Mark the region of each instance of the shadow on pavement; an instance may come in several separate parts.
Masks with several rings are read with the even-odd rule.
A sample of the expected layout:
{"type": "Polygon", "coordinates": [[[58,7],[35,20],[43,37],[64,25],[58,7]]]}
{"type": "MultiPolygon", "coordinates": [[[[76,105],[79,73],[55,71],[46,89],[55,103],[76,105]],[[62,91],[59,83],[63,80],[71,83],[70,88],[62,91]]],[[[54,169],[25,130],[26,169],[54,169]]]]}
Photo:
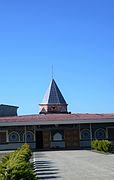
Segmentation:
{"type": "Polygon", "coordinates": [[[33,161],[34,171],[35,173],[38,178],[38,180],[43,180],[48,179],[52,180],[50,179],[55,179],[60,178],[59,173],[59,169],[55,167],[53,162],[49,161],[47,161],[41,160],[42,157],[44,158],[46,157],[42,155],[42,156],[40,156],[39,161],[37,156],[37,161],[36,159],[34,163],[33,161]]]}

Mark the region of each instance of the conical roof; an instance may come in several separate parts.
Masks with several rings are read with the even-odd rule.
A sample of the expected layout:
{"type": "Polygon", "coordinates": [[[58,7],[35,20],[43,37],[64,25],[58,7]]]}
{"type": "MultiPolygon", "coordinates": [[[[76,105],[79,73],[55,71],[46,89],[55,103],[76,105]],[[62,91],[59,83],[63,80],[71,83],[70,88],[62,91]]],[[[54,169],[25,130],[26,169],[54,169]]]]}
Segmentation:
{"type": "Polygon", "coordinates": [[[44,96],[43,100],[41,104],[67,104],[65,100],[58,87],[54,79],[53,78],[44,96]]]}

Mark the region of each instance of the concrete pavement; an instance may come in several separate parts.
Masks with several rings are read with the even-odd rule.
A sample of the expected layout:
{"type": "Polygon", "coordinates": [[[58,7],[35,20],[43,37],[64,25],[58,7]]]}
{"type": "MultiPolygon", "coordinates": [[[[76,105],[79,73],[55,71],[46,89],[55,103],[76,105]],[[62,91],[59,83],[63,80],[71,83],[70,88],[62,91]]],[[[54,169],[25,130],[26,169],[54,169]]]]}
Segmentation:
{"type": "Polygon", "coordinates": [[[49,151],[35,152],[33,153],[34,165],[35,171],[38,177],[38,180],[53,180],[80,180],[114,180],[114,154],[104,155],[106,154],[101,154],[87,150],[73,150],[69,151],[49,151]]]}

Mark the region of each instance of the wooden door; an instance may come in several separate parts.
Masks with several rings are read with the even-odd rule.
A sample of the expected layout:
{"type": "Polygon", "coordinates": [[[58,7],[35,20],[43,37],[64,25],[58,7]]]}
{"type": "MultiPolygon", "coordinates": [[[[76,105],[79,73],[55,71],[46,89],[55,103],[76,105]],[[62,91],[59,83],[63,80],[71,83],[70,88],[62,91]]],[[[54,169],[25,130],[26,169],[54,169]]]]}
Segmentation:
{"type": "Polygon", "coordinates": [[[77,129],[65,129],[65,147],[68,148],[75,148],[79,147],[79,141],[80,143],[79,136],[79,130],[77,129]]]}
{"type": "Polygon", "coordinates": [[[50,131],[49,130],[45,130],[44,132],[43,130],[43,147],[47,149],[51,148],[50,147],[50,131]]]}

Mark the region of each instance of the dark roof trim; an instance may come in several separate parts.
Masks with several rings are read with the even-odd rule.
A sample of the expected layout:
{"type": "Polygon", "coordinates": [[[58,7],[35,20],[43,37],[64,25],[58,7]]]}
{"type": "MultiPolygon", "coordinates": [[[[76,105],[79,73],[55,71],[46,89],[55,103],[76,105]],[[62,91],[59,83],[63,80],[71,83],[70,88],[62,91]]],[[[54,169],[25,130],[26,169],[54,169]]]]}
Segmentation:
{"type": "Polygon", "coordinates": [[[18,106],[8,105],[4,104],[0,104],[0,106],[8,107],[19,108],[18,106]]]}

